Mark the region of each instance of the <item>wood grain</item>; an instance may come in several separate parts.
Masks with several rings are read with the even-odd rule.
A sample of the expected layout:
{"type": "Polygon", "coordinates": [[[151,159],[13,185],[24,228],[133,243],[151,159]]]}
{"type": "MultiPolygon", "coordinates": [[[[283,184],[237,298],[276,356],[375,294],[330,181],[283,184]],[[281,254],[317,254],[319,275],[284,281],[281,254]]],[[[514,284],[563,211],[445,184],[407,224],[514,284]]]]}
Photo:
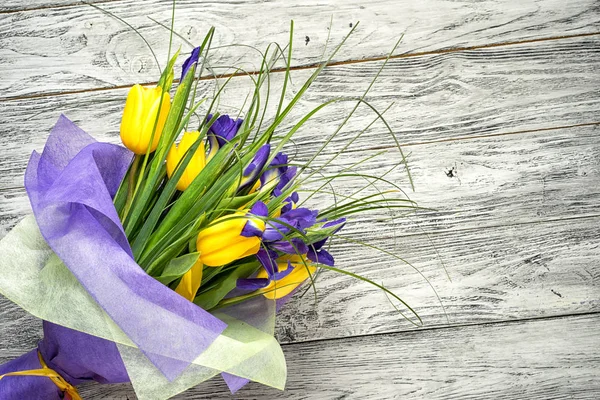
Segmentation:
{"type": "MultiPolygon", "coordinates": [[[[200,44],[203,36],[211,25],[217,28],[214,46],[239,43],[265,49],[269,42],[287,43],[289,35],[288,20],[295,19],[294,52],[293,66],[302,66],[320,61],[327,38],[331,33],[331,44],[337,44],[350,29],[349,25],[360,20],[362,24],[333,61],[359,60],[386,55],[400,36],[406,34],[396,54],[416,53],[580,34],[599,33],[600,6],[594,0],[577,0],[566,3],[560,0],[456,1],[431,0],[400,4],[392,0],[361,1],[355,0],[322,2],[311,0],[297,4],[281,0],[265,2],[259,0],[199,2],[192,0],[181,0],[176,17],[176,31],[194,44],[200,44]],[[260,23],[267,15],[270,23],[260,23]],[[333,28],[328,30],[333,15],[333,28]]],[[[157,81],[158,76],[157,65],[141,39],[122,23],[87,5],[0,14],[0,98],[57,93],[157,81]]],[[[170,2],[156,0],[140,2],[128,0],[103,3],[103,8],[125,19],[145,36],[161,60],[166,58],[169,32],[146,17],[151,16],[164,24],[170,21],[170,2]]],[[[242,66],[249,70],[256,70],[258,61],[255,51],[245,47],[221,48],[210,59],[219,72],[228,72],[231,65],[242,66]]]]}
{"type": "Polygon", "coordinates": [[[19,0],[4,0],[0,6],[0,13],[13,13],[23,11],[30,11],[50,8],[67,7],[75,5],[81,5],[85,3],[91,3],[99,5],[112,1],[120,1],[118,0],[88,0],[84,1],[74,0],[25,0],[27,1],[19,0]]]}
{"type": "MultiPolygon", "coordinates": [[[[251,383],[234,398],[481,399],[599,398],[600,394],[600,296],[600,143],[598,111],[600,104],[600,5],[591,0],[460,1],[436,0],[400,4],[391,0],[304,2],[246,0],[202,2],[180,1],[176,30],[196,43],[211,24],[217,27],[216,45],[238,42],[263,47],[271,40],[287,42],[289,18],[295,19],[293,93],[312,70],[299,68],[319,61],[333,13],[332,43],[337,43],[355,20],[362,20],[358,30],[335,60],[341,64],[325,70],[278,134],[320,103],[339,96],[360,97],[382,62],[364,60],[384,56],[400,33],[407,32],[402,45],[366,99],[382,110],[394,102],[385,115],[405,146],[416,187],[410,198],[431,209],[412,215],[369,213],[356,218],[343,231],[346,238],[376,245],[411,262],[419,272],[390,255],[338,239],[332,248],[337,266],[384,284],[417,310],[426,326],[419,330],[401,318],[381,292],[366,283],[333,273],[323,273],[317,282],[318,297],[295,298],[280,312],[276,334],[286,353],[289,371],[287,390],[282,393],[251,383]]],[[[75,0],[6,0],[0,9],[0,237],[29,209],[21,180],[30,151],[41,148],[60,111],[66,114],[99,139],[118,143],[118,125],[127,89],[116,87],[157,80],[157,66],[138,37],[122,24],[75,0]]],[[[344,150],[346,142],[374,119],[372,113],[361,106],[347,128],[334,139],[315,165],[345,150],[323,173],[337,173],[362,158],[384,151],[355,170],[379,176],[400,162],[381,123],[344,150]]],[[[41,337],[41,322],[0,296],[0,363],[33,348],[41,337]]],[[[145,17],[150,15],[165,23],[170,19],[169,1],[95,0],[141,29],[162,58],[166,52],[166,31],[145,17]]],[[[337,103],[305,125],[288,150],[305,161],[350,110],[354,103],[337,103]]],[[[220,73],[243,60],[247,70],[257,69],[252,49],[224,48],[210,60],[220,73]]],[[[134,400],[130,385],[85,385],[80,390],[84,399],[134,400]]],[[[247,77],[234,78],[221,101],[220,111],[235,113],[250,88],[247,77]]],[[[214,380],[176,397],[190,399],[231,398],[222,380],[214,380]]],[[[351,176],[333,186],[337,194],[348,195],[367,183],[351,176]]],[[[405,172],[400,167],[385,177],[408,189],[405,172]]],[[[331,195],[321,193],[309,203],[320,209],[331,202],[331,195]]],[[[209,95],[216,82],[203,80],[200,91],[209,95]]],[[[282,74],[273,75],[273,89],[282,88],[282,74]]]]}
{"type": "MultiPolygon", "coordinates": [[[[600,324],[600,315],[595,314],[580,316],[420,331],[416,332],[307,343],[283,346],[288,363],[288,379],[286,391],[282,392],[252,383],[232,397],[225,385],[218,377],[172,399],[180,399],[306,399],[529,399],[597,399],[600,395],[600,340],[597,334],[600,324]]],[[[136,396],[128,385],[100,385],[94,384],[81,387],[81,395],[88,400],[134,400],[136,396]]]]}

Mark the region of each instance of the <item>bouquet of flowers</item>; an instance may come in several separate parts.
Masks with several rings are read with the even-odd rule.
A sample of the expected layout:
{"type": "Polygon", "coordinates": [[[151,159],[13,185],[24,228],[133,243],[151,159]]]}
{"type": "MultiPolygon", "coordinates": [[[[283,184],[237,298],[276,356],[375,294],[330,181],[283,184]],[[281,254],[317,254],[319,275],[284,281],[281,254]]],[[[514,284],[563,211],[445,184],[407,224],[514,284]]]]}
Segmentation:
{"type": "MultiPolygon", "coordinates": [[[[283,352],[273,336],[276,311],[305,283],[313,286],[320,271],[327,270],[370,282],[412,310],[384,286],[336,267],[328,246],[347,222],[346,217],[366,210],[416,207],[407,197],[388,198],[384,194],[401,192],[395,189],[368,195],[346,196],[320,212],[303,205],[299,193],[320,169],[296,162],[284,152],[294,135],[308,119],[334,101],[350,101],[371,106],[363,99],[337,99],[317,106],[286,131],[281,124],[325,66],[323,62],[292,97],[285,93],[290,71],[291,41],[288,46],[284,86],[274,116],[266,117],[271,68],[287,53],[277,45],[263,55],[261,70],[252,77],[254,87],[243,113],[235,117],[217,112],[218,99],[223,85],[212,98],[199,96],[197,90],[214,32],[210,30],[201,46],[192,49],[176,81],[174,67],[180,53],[170,56],[156,87],[133,86],[126,99],[120,130],[122,145],[98,142],[62,115],[50,133],[42,153],[33,152],[25,174],[25,186],[33,211],[0,241],[0,293],[43,321],[44,337],[36,349],[0,367],[0,399],[80,399],[75,386],[88,380],[103,383],[131,382],[139,399],[165,399],[220,374],[233,393],[251,380],[283,390],[287,378],[283,352]]],[[[336,176],[323,177],[315,194],[335,178],[351,174],[344,170],[336,176]]],[[[375,120],[383,120],[381,113],[376,112],[375,120]]],[[[315,155],[328,145],[330,138],[315,155]]]]}

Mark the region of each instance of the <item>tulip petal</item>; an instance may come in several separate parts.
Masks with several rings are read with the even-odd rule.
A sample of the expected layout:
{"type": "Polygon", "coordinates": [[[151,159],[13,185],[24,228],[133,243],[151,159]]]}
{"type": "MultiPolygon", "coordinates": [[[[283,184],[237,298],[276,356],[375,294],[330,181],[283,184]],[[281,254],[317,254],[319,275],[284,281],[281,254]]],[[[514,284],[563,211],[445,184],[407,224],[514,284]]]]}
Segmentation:
{"type": "Polygon", "coordinates": [[[288,261],[288,266],[285,270],[281,271],[278,272],[274,274],[274,280],[278,281],[283,279],[289,275],[294,271],[294,267],[290,261],[288,261]]]}
{"type": "Polygon", "coordinates": [[[215,267],[228,264],[236,260],[252,254],[260,248],[260,240],[257,238],[242,238],[243,240],[228,244],[226,242],[218,248],[214,249],[214,251],[208,251],[201,253],[201,258],[204,264],[211,267],[215,267]]]}

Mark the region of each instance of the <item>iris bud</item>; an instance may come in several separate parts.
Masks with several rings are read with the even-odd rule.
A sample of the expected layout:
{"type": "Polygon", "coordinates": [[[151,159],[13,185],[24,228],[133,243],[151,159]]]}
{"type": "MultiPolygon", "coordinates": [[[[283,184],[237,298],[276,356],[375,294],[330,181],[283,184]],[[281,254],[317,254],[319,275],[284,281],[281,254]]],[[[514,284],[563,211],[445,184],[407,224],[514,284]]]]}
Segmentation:
{"type": "MultiPolygon", "coordinates": [[[[169,178],[174,175],[179,162],[185,159],[186,153],[198,139],[201,134],[197,131],[192,132],[185,132],[178,146],[174,144],[167,155],[166,164],[167,174],[169,178]]],[[[184,191],[189,186],[206,165],[205,145],[203,141],[202,141],[187,165],[177,184],[177,190],[184,191]]]]}
{"type": "Polygon", "coordinates": [[[148,88],[136,84],[130,89],[126,102],[121,122],[120,133],[121,139],[124,145],[134,153],[140,155],[145,154],[149,147],[149,151],[152,152],[156,149],[170,109],[170,97],[168,93],[163,93],[162,87],[148,88]],[[160,107],[160,115],[157,122],[157,116],[159,112],[160,107]]]}

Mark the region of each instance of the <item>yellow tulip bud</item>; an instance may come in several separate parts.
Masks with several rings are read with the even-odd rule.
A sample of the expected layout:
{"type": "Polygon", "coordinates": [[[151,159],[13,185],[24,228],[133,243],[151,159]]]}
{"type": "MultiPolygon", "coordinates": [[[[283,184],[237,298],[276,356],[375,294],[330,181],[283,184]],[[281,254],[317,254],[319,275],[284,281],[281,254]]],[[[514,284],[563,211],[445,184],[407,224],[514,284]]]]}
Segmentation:
{"type": "MultiPolygon", "coordinates": [[[[310,272],[310,276],[315,276],[316,268],[311,262],[304,257],[304,263],[298,254],[287,258],[285,257],[278,259],[277,264],[280,272],[286,271],[288,268],[288,259],[293,267],[293,271],[288,275],[276,281],[272,280],[268,286],[260,290],[266,298],[273,300],[281,298],[289,294],[297,287],[309,278],[309,270],[310,272]]],[[[261,268],[256,277],[257,278],[268,278],[268,274],[264,268],[261,268]]]]}
{"type": "Polygon", "coordinates": [[[249,216],[243,212],[238,212],[220,218],[219,218],[211,225],[199,233],[197,240],[197,249],[200,253],[202,262],[207,266],[214,267],[225,265],[231,262],[257,253],[260,248],[261,239],[256,236],[245,237],[240,234],[249,220],[255,230],[265,231],[265,222],[260,219],[249,216]]]}
{"type": "MultiPolygon", "coordinates": [[[[169,178],[174,174],[177,166],[185,157],[187,152],[198,139],[201,134],[197,131],[193,132],[185,132],[183,137],[178,146],[174,144],[167,155],[166,164],[167,174],[169,178]]],[[[196,151],[187,165],[177,184],[177,190],[184,191],[189,186],[206,165],[205,147],[204,142],[201,142],[196,151]]]]}
{"type": "Polygon", "coordinates": [[[203,270],[203,264],[200,258],[198,258],[197,262],[193,265],[191,269],[183,275],[181,280],[175,290],[179,294],[183,297],[191,301],[193,301],[200,286],[202,280],[203,270]]]}
{"type": "Polygon", "coordinates": [[[150,147],[150,153],[156,149],[170,109],[170,97],[168,93],[163,93],[162,87],[148,88],[136,84],[130,89],[126,102],[122,118],[120,130],[121,140],[126,147],[138,155],[145,154],[152,138],[152,143],[150,147]],[[156,120],[159,110],[160,107],[160,115],[157,122],[156,120]],[[161,95],[162,97],[162,107],[161,104],[161,95]],[[154,138],[152,136],[154,130],[154,138]]]}

